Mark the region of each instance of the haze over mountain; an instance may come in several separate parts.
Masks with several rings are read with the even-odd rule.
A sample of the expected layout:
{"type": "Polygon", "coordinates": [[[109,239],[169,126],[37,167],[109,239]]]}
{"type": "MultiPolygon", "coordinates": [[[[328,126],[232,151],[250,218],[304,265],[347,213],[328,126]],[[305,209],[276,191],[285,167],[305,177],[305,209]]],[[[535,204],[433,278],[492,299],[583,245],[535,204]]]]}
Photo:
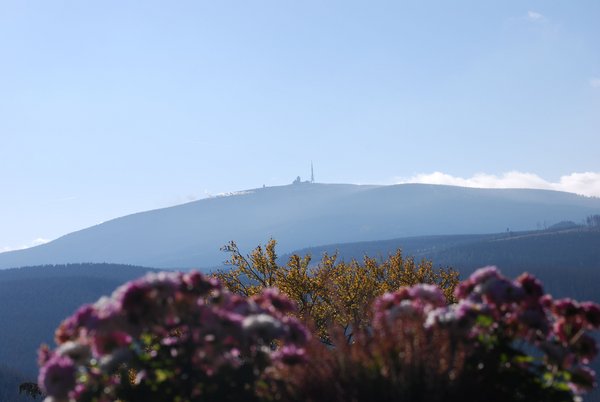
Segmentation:
{"type": "Polygon", "coordinates": [[[427,235],[488,233],[534,229],[545,223],[550,224],[565,220],[580,222],[588,215],[600,213],[600,199],[553,191],[520,189],[483,189],[421,184],[405,184],[389,186],[302,183],[293,185],[261,188],[237,193],[229,196],[209,198],[181,205],[124,216],[62,237],[49,243],[28,249],[0,254],[0,268],[37,265],[85,262],[109,262],[167,268],[208,268],[220,265],[226,257],[220,250],[221,246],[234,239],[242,249],[250,249],[272,237],[279,241],[279,253],[316,245],[427,235]]]}

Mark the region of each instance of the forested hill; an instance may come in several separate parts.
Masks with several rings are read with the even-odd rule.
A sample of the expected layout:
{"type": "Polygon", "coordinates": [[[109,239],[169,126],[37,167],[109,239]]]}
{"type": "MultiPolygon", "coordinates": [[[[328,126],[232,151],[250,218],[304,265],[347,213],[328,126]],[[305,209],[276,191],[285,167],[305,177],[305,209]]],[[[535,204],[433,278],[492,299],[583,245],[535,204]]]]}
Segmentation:
{"type": "Polygon", "coordinates": [[[406,184],[386,186],[302,183],[294,185],[254,189],[228,196],[209,198],[182,205],[125,216],[70,234],[44,245],[0,254],[0,268],[82,262],[106,262],[170,268],[213,267],[221,264],[225,257],[219,250],[221,246],[234,239],[243,250],[251,248],[271,237],[277,239],[281,253],[313,245],[387,239],[411,236],[500,232],[508,228],[513,231],[533,229],[545,222],[551,224],[565,219],[580,223],[587,216],[600,213],[600,199],[553,191],[522,189],[482,189],[420,184],[406,184]]]}
{"type": "Polygon", "coordinates": [[[110,294],[120,284],[143,275],[152,269],[142,267],[108,264],[71,264],[59,266],[27,267],[18,269],[0,270],[0,365],[4,365],[25,375],[31,381],[36,380],[36,351],[40,344],[53,342],[53,333],[58,324],[83,304],[96,301],[101,296],[110,294]]]}
{"type": "Polygon", "coordinates": [[[586,228],[573,228],[564,230],[548,230],[477,235],[433,236],[401,238],[381,241],[335,244],[297,250],[300,255],[311,254],[317,259],[325,252],[332,254],[337,252],[339,257],[346,260],[353,259],[362,260],[366,254],[371,257],[384,257],[400,248],[404,254],[433,261],[436,266],[452,266],[460,272],[463,279],[477,268],[488,265],[497,265],[506,275],[514,277],[525,271],[532,273],[542,279],[548,290],[556,296],[566,296],[590,300],[600,301],[600,293],[597,286],[600,281],[600,231],[586,228]]]}

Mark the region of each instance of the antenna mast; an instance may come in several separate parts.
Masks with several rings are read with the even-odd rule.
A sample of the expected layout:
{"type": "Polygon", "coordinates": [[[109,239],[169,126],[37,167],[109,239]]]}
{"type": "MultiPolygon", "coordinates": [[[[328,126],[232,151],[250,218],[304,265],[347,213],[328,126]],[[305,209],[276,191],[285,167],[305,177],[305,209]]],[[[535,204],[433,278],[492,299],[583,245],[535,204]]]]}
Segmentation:
{"type": "Polygon", "coordinates": [[[314,176],[313,163],[311,160],[311,183],[314,183],[314,176]]]}

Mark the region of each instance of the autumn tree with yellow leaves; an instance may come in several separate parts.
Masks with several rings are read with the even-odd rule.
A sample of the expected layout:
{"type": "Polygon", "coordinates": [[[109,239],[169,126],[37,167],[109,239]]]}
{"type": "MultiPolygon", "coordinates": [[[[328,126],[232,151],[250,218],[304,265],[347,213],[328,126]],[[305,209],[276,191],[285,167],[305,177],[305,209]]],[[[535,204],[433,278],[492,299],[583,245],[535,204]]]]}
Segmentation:
{"type": "Polygon", "coordinates": [[[352,336],[352,328],[363,327],[369,322],[368,308],[374,299],[387,292],[394,291],[404,286],[411,286],[419,283],[436,285],[441,288],[449,303],[454,301],[453,292],[459,281],[459,273],[451,268],[434,269],[432,261],[423,260],[417,262],[411,257],[404,257],[400,249],[383,261],[365,256],[361,263],[353,259],[349,262],[339,261],[336,254],[332,255],[324,254],[318,264],[311,264],[312,259],[310,255],[291,255],[285,265],[281,265],[277,262],[276,241],[271,239],[264,246],[258,246],[249,255],[244,255],[233,240],[222,249],[231,255],[226,262],[231,268],[227,270],[219,270],[214,274],[230,291],[245,296],[250,296],[260,293],[263,288],[276,287],[297,304],[299,317],[308,322],[312,322],[318,335],[327,343],[330,339],[330,330],[341,331],[350,340],[352,336]]]}

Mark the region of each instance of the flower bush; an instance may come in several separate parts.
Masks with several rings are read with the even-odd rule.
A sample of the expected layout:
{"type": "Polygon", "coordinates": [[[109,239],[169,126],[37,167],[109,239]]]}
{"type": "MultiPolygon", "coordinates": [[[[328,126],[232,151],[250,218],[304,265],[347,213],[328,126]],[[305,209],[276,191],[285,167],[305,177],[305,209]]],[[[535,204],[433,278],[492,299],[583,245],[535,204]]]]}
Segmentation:
{"type": "Polygon", "coordinates": [[[371,325],[356,336],[354,343],[347,345],[343,337],[338,336],[338,341],[332,350],[312,345],[308,355],[323,356],[319,360],[309,359],[308,367],[290,368],[280,377],[292,379],[282,384],[283,399],[294,401],[401,401],[573,401],[595,386],[595,373],[587,366],[598,353],[596,343],[589,333],[600,326],[600,306],[593,303],[578,303],[569,299],[554,300],[544,293],[541,283],[531,275],[525,273],[513,281],[502,276],[495,267],[479,269],[457,287],[455,294],[458,303],[448,305],[440,289],[431,285],[417,285],[380,296],[374,303],[371,325]]]}
{"type": "Polygon", "coordinates": [[[589,333],[600,328],[600,305],[566,299],[555,300],[544,293],[541,282],[526,273],[515,280],[506,279],[492,266],[477,271],[455,289],[456,303],[449,304],[438,286],[424,284],[405,287],[377,298],[372,307],[369,325],[357,331],[352,343],[348,343],[343,330],[330,336],[336,341],[332,347],[319,342],[294,315],[294,303],[271,288],[249,298],[228,293],[217,281],[195,273],[152,274],[118,288],[111,297],[83,307],[62,323],[56,332],[57,349],[41,348],[39,383],[50,401],[231,401],[235,400],[330,401],[455,401],[572,401],[595,386],[595,374],[588,366],[598,353],[596,343],[589,333]]]}
{"type": "Polygon", "coordinates": [[[160,273],[151,274],[118,288],[110,298],[103,298],[94,304],[84,306],[60,325],[55,336],[58,347],[53,352],[44,346],[39,351],[40,369],[38,382],[50,401],[186,401],[197,400],[210,401],[257,400],[264,374],[270,367],[297,364],[304,360],[304,346],[311,335],[296,318],[287,314],[294,310],[294,305],[275,290],[268,289],[250,299],[236,296],[221,288],[219,283],[198,273],[160,273]]]}

